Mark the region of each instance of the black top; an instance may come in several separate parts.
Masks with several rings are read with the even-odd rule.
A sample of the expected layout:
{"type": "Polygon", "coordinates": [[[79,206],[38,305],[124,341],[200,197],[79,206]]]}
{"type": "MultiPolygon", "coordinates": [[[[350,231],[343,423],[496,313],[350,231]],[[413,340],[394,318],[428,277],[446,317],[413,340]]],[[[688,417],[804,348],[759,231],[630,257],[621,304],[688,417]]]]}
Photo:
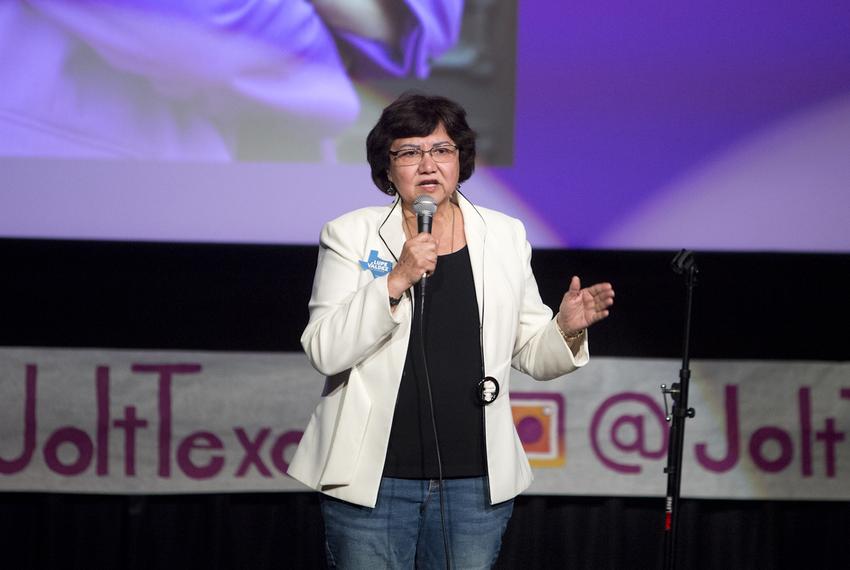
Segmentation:
{"type": "MultiPolygon", "coordinates": [[[[428,279],[424,309],[425,350],[439,441],[443,477],[448,478],[481,476],[486,474],[486,457],[484,440],[483,409],[478,401],[476,389],[482,372],[478,309],[468,249],[464,247],[459,251],[439,257],[435,271],[428,279]]],[[[407,357],[397,398],[384,471],[385,477],[436,479],[439,474],[420,334],[419,283],[415,288],[414,314],[407,357]]]]}

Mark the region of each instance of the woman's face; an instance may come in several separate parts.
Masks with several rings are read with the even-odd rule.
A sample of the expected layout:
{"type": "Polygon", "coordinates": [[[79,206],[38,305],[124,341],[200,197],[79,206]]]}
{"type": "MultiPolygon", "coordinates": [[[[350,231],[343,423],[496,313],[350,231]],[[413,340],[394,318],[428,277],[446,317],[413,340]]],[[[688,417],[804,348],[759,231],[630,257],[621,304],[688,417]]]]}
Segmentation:
{"type": "MultiPolygon", "coordinates": [[[[450,198],[457,187],[459,176],[459,156],[457,151],[448,162],[436,162],[431,153],[425,152],[419,164],[401,165],[398,159],[391,155],[388,177],[397,190],[404,204],[410,207],[417,196],[424,194],[431,195],[439,206],[450,198]]],[[[448,135],[443,125],[439,124],[435,130],[428,136],[395,139],[390,148],[391,153],[408,149],[418,149],[426,152],[433,148],[448,145],[456,145],[448,135]]]]}

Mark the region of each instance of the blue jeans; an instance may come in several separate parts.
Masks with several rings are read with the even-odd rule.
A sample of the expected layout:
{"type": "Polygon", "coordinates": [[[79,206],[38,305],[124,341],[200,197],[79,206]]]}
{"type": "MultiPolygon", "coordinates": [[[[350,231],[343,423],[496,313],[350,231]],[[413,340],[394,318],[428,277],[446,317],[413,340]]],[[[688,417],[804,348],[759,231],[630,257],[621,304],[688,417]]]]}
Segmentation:
{"type": "MultiPolygon", "coordinates": [[[[329,567],[349,570],[389,568],[394,569],[446,569],[446,562],[440,508],[439,481],[385,478],[381,481],[376,506],[372,508],[356,505],[322,495],[321,503],[326,535],[326,552],[329,567]]],[[[490,506],[488,481],[486,477],[443,480],[446,523],[453,569],[490,569],[496,561],[501,544],[501,539],[513,510],[513,500],[490,506]]]]}

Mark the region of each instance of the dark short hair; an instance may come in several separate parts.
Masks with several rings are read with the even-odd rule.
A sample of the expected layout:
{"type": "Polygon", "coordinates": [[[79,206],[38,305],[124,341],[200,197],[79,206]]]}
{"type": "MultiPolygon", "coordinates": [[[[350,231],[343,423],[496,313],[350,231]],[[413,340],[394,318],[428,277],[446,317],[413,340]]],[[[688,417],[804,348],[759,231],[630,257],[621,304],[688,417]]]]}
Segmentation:
{"type": "Polygon", "coordinates": [[[384,193],[391,195],[396,193],[387,176],[390,160],[389,152],[392,144],[397,138],[422,137],[429,135],[442,123],[447,133],[459,148],[459,182],[463,182],[471,177],[475,166],[475,145],[476,133],[467,125],[466,112],[461,105],[445,97],[411,92],[406,92],[384,109],[377,123],[369,133],[366,142],[367,159],[371,168],[371,177],[376,186],[384,193]]]}

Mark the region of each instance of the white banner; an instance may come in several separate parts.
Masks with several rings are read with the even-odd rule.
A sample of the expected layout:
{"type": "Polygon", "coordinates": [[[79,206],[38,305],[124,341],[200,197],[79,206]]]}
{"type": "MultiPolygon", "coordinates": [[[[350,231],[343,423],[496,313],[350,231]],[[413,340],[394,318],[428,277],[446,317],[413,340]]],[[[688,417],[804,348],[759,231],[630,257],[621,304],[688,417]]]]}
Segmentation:
{"type": "MultiPolygon", "coordinates": [[[[325,382],[300,353],[280,354],[14,348],[0,348],[0,491],[155,493],[271,491],[304,491],[304,487],[284,474],[325,382]]],[[[693,361],[689,403],[697,415],[686,421],[682,493],[683,497],[850,500],[850,363],[759,361],[693,361]]],[[[674,360],[594,358],[586,368],[564,378],[540,384],[515,372],[510,390],[516,426],[536,473],[530,493],[626,496],[664,496],[668,430],[659,384],[677,382],[680,363],[674,360]]]]}

